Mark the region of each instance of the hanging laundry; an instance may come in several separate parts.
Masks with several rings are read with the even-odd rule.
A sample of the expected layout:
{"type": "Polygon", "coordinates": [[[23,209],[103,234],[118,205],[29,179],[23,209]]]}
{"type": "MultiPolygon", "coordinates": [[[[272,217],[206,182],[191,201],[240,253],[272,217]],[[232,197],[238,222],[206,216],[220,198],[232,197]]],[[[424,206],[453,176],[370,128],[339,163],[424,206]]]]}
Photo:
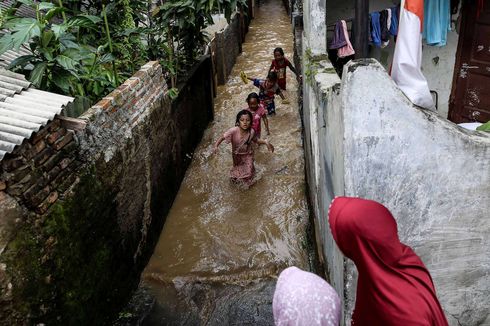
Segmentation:
{"type": "Polygon", "coordinates": [[[381,32],[381,41],[384,42],[388,41],[389,39],[389,31],[387,27],[387,22],[388,14],[387,10],[383,10],[379,12],[380,18],[379,17],[381,32]]]}
{"type": "Polygon", "coordinates": [[[343,29],[344,38],[346,41],[346,45],[343,47],[338,49],[338,57],[342,58],[355,54],[355,52],[352,46],[349,38],[347,26],[345,21],[341,20],[342,25],[343,29]]]}
{"type": "Polygon", "coordinates": [[[484,0],[477,0],[477,18],[479,18],[480,13],[483,9],[484,5],[484,0]]]}
{"type": "Polygon", "coordinates": [[[447,41],[447,33],[450,28],[450,8],[448,0],[424,0],[424,16],[423,39],[426,39],[427,44],[438,46],[445,46],[447,41]]]}
{"type": "Polygon", "coordinates": [[[399,5],[391,8],[391,17],[390,34],[394,36],[396,36],[398,32],[399,14],[400,6],[399,8],[399,5]]]}
{"type": "Polygon", "coordinates": [[[387,20],[387,24],[388,34],[391,27],[391,18],[392,14],[391,12],[391,8],[387,8],[386,10],[388,13],[387,20]]]}
{"type": "Polygon", "coordinates": [[[371,34],[370,32],[372,42],[375,46],[380,47],[381,43],[381,34],[380,17],[380,13],[378,12],[373,12],[369,14],[371,23],[371,34]]]}
{"type": "Polygon", "coordinates": [[[433,109],[434,105],[429,89],[427,81],[421,70],[422,56],[422,36],[423,6],[422,1],[416,0],[405,0],[403,9],[401,7],[398,38],[395,47],[391,71],[392,78],[404,94],[416,105],[429,109],[433,109]]]}
{"type": "Polygon", "coordinates": [[[347,45],[347,44],[344,33],[342,23],[342,21],[339,21],[335,23],[334,29],[334,33],[333,38],[329,46],[329,49],[338,49],[347,45]]]}

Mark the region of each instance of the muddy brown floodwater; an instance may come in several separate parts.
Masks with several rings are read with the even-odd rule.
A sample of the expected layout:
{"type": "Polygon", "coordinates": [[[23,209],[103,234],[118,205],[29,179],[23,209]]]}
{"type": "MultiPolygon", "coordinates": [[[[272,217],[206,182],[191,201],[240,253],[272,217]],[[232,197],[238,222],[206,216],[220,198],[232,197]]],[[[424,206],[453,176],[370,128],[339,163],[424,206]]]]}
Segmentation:
{"type": "Polygon", "coordinates": [[[255,151],[257,182],[249,189],[243,189],[229,182],[229,171],[232,165],[231,145],[222,142],[218,154],[212,154],[213,144],[227,129],[234,126],[236,112],[247,107],[245,99],[249,93],[259,91],[250,83],[245,85],[238,76],[242,69],[250,77],[265,78],[272,59],[274,47],[282,47],[287,58],[292,61],[293,51],[292,27],[281,0],[262,1],[251,24],[241,53],[226,84],[219,87],[215,103],[215,120],[210,124],[193,156],[193,160],[167,218],[153,255],[142,276],[141,290],[153,297],[153,307],[142,323],[146,325],[211,325],[242,324],[267,325],[273,323],[271,303],[276,277],[281,270],[292,265],[308,269],[308,260],[306,230],[309,220],[305,190],[304,165],[300,117],[297,105],[297,84],[294,73],[287,69],[287,94],[290,104],[286,105],[276,96],[277,115],[269,117],[271,135],[267,136],[263,125],[261,138],[267,138],[276,148],[272,155],[264,145],[255,151]]]}

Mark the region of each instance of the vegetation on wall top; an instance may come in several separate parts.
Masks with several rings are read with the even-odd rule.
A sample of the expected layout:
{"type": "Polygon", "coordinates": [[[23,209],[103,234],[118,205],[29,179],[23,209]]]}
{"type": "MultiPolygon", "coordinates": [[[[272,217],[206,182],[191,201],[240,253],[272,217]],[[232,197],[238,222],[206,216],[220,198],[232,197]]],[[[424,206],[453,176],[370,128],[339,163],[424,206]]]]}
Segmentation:
{"type": "Polygon", "coordinates": [[[172,87],[175,87],[177,79],[203,52],[207,41],[203,29],[213,23],[212,14],[217,12],[224,13],[228,20],[238,6],[246,6],[246,0],[173,0],[161,1],[157,4],[150,0],[87,0],[83,1],[65,0],[42,1],[26,0],[17,0],[13,6],[0,14],[0,28],[8,30],[0,38],[0,55],[9,50],[17,50],[21,47],[26,47],[31,53],[18,58],[9,65],[8,69],[21,73],[38,88],[75,97],[86,97],[93,103],[112,90],[138,70],[140,66],[149,60],[159,60],[172,87]],[[18,8],[22,5],[30,7],[35,17],[20,17],[16,15],[18,8]]]}

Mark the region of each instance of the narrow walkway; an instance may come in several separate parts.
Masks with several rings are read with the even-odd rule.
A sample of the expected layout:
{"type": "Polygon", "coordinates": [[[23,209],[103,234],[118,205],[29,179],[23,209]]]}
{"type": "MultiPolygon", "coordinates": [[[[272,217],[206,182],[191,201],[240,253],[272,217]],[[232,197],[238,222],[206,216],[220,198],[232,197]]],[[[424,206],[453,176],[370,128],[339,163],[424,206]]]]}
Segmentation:
{"type": "Polygon", "coordinates": [[[305,193],[304,164],[301,137],[301,125],[296,96],[297,83],[292,72],[288,71],[288,95],[291,105],[281,104],[281,99],[276,97],[277,115],[269,118],[271,134],[268,138],[263,127],[263,137],[267,137],[277,150],[272,155],[264,146],[257,150],[255,157],[259,180],[252,188],[245,190],[229,182],[229,171],[232,165],[231,146],[223,143],[217,156],[212,154],[213,143],[226,130],[234,125],[236,113],[247,106],[245,100],[248,93],[258,91],[251,83],[245,86],[239,77],[240,70],[244,70],[250,77],[265,78],[276,47],[282,47],[287,57],[292,61],[293,45],[291,25],[281,0],[268,0],[262,2],[247,34],[242,53],[238,58],[227,84],[219,87],[215,105],[215,120],[209,127],[195,153],[190,167],[167,219],[154,253],[144,272],[142,285],[156,298],[157,303],[145,325],[179,324],[186,325],[199,324],[218,325],[244,323],[268,325],[272,323],[271,301],[276,277],[283,268],[293,265],[308,269],[308,254],[306,250],[306,227],[309,220],[305,193]]]}

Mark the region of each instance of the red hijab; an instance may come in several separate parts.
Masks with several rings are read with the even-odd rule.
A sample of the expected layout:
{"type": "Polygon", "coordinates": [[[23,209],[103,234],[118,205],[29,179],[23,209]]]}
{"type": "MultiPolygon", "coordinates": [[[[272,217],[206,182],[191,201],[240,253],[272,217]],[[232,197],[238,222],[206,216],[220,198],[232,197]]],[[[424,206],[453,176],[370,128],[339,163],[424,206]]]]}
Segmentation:
{"type": "Polygon", "coordinates": [[[328,214],[330,227],[335,241],[342,252],[355,263],[359,274],[357,286],[356,302],[351,325],[381,325],[385,326],[396,325],[410,326],[415,325],[429,325],[440,326],[448,324],[436,295],[434,286],[430,275],[424,264],[411,248],[400,242],[397,232],[397,223],[387,208],[376,202],[357,198],[337,197],[332,203],[328,214]]]}

